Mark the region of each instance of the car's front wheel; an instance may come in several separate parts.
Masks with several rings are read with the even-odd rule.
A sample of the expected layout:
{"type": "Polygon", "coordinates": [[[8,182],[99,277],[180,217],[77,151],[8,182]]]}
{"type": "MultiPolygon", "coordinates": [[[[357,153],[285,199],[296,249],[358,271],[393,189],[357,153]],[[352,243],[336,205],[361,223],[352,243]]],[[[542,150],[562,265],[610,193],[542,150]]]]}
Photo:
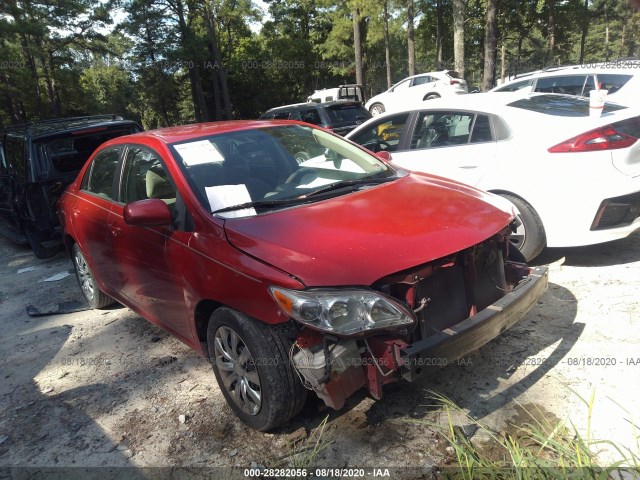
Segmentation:
{"type": "Polygon", "coordinates": [[[379,103],[374,103],[370,108],[369,110],[372,116],[376,116],[381,114],[385,112],[385,108],[383,104],[379,103]]]}
{"type": "Polygon", "coordinates": [[[84,255],[78,244],[74,244],[72,250],[72,257],[77,280],[84,296],[90,307],[94,309],[104,308],[114,303],[114,299],[102,292],[97,285],[91,269],[87,263],[84,255]]]}
{"type": "Polygon", "coordinates": [[[227,402],[236,415],[247,425],[257,430],[267,431],[282,424],[297,414],[303,406],[307,392],[301,383],[289,359],[288,353],[294,340],[292,332],[288,325],[266,325],[239,312],[226,308],[220,308],[212,314],[208,325],[207,340],[209,355],[217,381],[227,402]]]}
{"type": "Polygon", "coordinates": [[[512,195],[502,194],[501,196],[509,201],[516,206],[520,213],[519,217],[521,221],[521,225],[517,229],[510,237],[511,243],[517,247],[527,261],[530,261],[538,256],[542,251],[546,245],[546,237],[542,221],[533,207],[520,198],[512,195]]]}

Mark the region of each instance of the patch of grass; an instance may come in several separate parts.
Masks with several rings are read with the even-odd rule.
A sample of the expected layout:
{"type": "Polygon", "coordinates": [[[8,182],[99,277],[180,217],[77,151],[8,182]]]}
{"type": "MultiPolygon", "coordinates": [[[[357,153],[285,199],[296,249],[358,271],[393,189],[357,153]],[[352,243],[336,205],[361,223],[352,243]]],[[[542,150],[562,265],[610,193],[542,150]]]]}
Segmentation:
{"type": "Polygon", "coordinates": [[[327,428],[327,424],[329,416],[327,415],[323,420],[309,435],[304,441],[297,442],[288,456],[290,459],[291,468],[310,468],[316,465],[316,462],[320,453],[332,444],[333,440],[333,432],[329,432],[327,428]]]}
{"type": "Polygon", "coordinates": [[[560,420],[551,418],[535,406],[527,408],[517,404],[520,420],[518,425],[509,425],[509,431],[497,432],[475,420],[445,396],[430,391],[432,398],[446,416],[446,425],[420,420],[414,420],[419,423],[427,424],[436,430],[448,443],[444,465],[440,470],[440,478],[472,480],[533,479],[583,479],[638,478],[638,476],[629,477],[630,470],[640,475],[640,445],[635,424],[633,424],[636,443],[636,451],[618,445],[611,441],[591,439],[591,422],[594,400],[594,393],[588,401],[581,399],[588,408],[586,435],[581,437],[574,425],[568,426],[560,420]],[[618,459],[605,467],[598,465],[597,451],[607,446],[617,454],[618,459]],[[455,425],[454,418],[463,420],[477,429],[475,437],[483,440],[473,440],[466,436],[460,427],[455,425]]]}

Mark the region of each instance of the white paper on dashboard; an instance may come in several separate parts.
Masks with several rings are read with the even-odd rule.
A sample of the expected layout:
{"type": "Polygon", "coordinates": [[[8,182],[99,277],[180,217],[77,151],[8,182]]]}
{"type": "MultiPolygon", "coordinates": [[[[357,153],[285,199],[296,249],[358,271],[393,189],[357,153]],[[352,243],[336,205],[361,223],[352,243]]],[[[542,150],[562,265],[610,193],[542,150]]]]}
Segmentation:
{"type": "MultiPolygon", "coordinates": [[[[246,186],[243,184],[238,185],[231,185],[209,186],[205,187],[206,193],[210,206],[212,212],[228,207],[242,204],[253,201],[252,200],[246,186]]],[[[222,217],[229,218],[242,217],[256,214],[255,208],[247,208],[245,209],[237,210],[219,213],[222,217]]]]}
{"type": "Polygon", "coordinates": [[[209,140],[203,140],[179,145],[175,145],[175,148],[182,158],[185,165],[190,166],[209,163],[223,162],[224,158],[214,145],[209,140]]]}

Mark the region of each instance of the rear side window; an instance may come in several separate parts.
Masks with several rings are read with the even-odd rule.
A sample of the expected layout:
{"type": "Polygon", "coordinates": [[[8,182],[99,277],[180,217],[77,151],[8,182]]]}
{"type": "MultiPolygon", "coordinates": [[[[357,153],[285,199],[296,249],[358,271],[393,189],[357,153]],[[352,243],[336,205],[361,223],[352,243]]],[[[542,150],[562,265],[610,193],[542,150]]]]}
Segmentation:
{"type": "Polygon", "coordinates": [[[489,142],[493,140],[491,130],[489,118],[488,116],[478,114],[476,117],[471,134],[470,143],[476,143],[489,142]]]}
{"type": "Polygon", "coordinates": [[[81,169],[93,152],[103,143],[111,139],[136,132],[138,130],[134,127],[129,127],[125,129],[112,129],[108,130],[104,127],[103,131],[93,133],[89,135],[70,135],[41,143],[41,147],[44,151],[44,155],[50,160],[53,167],[57,172],[63,173],[76,172],[81,169]]]}
{"type": "Polygon", "coordinates": [[[322,125],[322,121],[319,112],[315,107],[311,109],[300,109],[300,116],[302,121],[308,123],[316,125],[322,125]]]}
{"type": "Polygon", "coordinates": [[[6,160],[9,166],[13,168],[18,176],[25,178],[27,174],[26,169],[26,151],[25,144],[22,142],[8,140],[5,145],[6,156],[6,160]]]}
{"type": "Polygon", "coordinates": [[[572,75],[568,76],[563,76],[537,79],[535,90],[536,92],[547,93],[564,94],[581,96],[587,77],[586,75],[572,75]]]}
{"type": "Polygon", "coordinates": [[[601,89],[605,89],[608,90],[608,94],[614,93],[624,86],[630,79],[632,75],[616,74],[598,74],[597,78],[601,89]]]}
{"type": "Polygon", "coordinates": [[[96,155],[93,160],[87,174],[84,179],[82,189],[92,193],[98,196],[106,199],[113,200],[113,194],[115,174],[121,154],[121,147],[116,148],[108,148],[96,155]]]}
{"type": "Polygon", "coordinates": [[[411,86],[415,86],[430,83],[432,80],[430,76],[425,75],[423,76],[422,76],[414,78],[413,85],[411,86]]]}
{"type": "Polygon", "coordinates": [[[418,118],[416,129],[411,142],[411,149],[420,149],[451,145],[460,145],[468,143],[471,130],[475,114],[471,113],[439,111],[422,112],[418,118]]]}

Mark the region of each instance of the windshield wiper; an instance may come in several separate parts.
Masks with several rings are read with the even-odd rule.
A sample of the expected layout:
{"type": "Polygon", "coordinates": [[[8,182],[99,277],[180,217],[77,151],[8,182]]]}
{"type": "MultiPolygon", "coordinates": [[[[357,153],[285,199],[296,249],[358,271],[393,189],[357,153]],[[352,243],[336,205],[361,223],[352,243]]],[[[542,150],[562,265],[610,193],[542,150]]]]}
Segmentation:
{"type": "Polygon", "coordinates": [[[301,195],[295,198],[302,199],[336,190],[353,186],[368,185],[379,184],[394,180],[398,177],[394,176],[388,176],[386,177],[366,177],[355,179],[341,181],[334,183],[308,193],[301,195]]]}
{"type": "Polygon", "coordinates": [[[291,204],[300,203],[301,198],[297,197],[292,198],[283,199],[275,200],[266,200],[247,202],[242,204],[234,205],[226,207],[213,211],[212,214],[222,213],[226,212],[239,210],[251,208],[266,208],[290,205],[291,204]]]}
{"type": "Polygon", "coordinates": [[[396,179],[396,176],[380,177],[371,176],[355,179],[341,181],[327,185],[319,189],[290,198],[269,200],[263,200],[247,202],[222,208],[211,212],[214,214],[251,208],[270,208],[295,204],[302,203],[309,197],[344,188],[363,185],[378,184],[387,182],[396,179]]]}

